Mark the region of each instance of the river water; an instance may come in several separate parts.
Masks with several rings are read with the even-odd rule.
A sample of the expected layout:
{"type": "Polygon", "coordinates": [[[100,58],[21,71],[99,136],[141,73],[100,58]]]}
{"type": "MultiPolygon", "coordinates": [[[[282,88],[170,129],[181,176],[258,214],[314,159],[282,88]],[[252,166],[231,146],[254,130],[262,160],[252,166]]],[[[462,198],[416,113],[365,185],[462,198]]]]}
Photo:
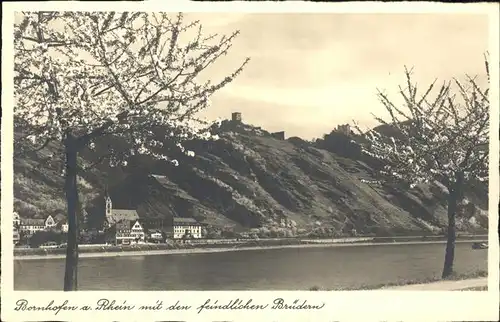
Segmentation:
{"type": "MultiPolygon", "coordinates": [[[[423,279],[441,275],[445,244],[436,244],[390,245],[368,246],[267,249],[211,253],[155,255],[145,256],[91,258],[81,258],[79,262],[79,290],[253,290],[307,290],[314,286],[318,286],[323,289],[349,288],[408,280],[423,279]]],[[[37,259],[35,260],[14,260],[14,290],[63,290],[64,259],[37,259]]],[[[483,270],[487,270],[487,250],[472,250],[470,242],[456,244],[455,271],[460,274],[483,270]]]]}

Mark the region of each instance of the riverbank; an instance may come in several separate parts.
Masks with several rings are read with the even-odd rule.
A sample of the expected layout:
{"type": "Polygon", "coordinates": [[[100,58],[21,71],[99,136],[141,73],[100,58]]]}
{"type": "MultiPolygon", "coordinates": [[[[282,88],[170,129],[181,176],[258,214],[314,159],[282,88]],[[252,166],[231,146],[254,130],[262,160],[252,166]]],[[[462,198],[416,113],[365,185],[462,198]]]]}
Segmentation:
{"type": "MultiPolygon", "coordinates": [[[[472,272],[463,274],[455,274],[445,279],[437,276],[425,279],[411,280],[402,280],[390,283],[371,285],[365,285],[355,288],[341,288],[329,289],[329,291],[343,291],[366,290],[411,290],[415,291],[422,290],[422,291],[429,290],[452,291],[456,290],[479,291],[487,291],[488,273],[489,272],[482,270],[472,272]]],[[[310,287],[310,291],[321,291],[324,290],[317,286],[310,287]]]]}
{"type": "MultiPolygon", "coordinates": [[[[242,242],[234,245],[220,244],[208,244],[190,245],[186,244],[178,245],[167,244],[119,246],[100,247],[96,248],[86,247],[79,250],[79,258],[86,258],[113,257],[128,256],[142,256],[163,255],[186,254],[209,253],[237,251],[250,251],[274,249],[295,248],[332,247],[381,246],[423,244],[445,244],[446,240],[437,240],[423,241],[419,240],[409,241],[398,241],[376,242],[366,239],[354,241],[353,240],[347,241],[344,239],[341,241],[330,240],[329,242],[317,242],[313,240],[290,240],[260,241],[242,242]]],[[[66,249],[14,249],[14,260],[60,259],[65,258],[66,249]]],[[[462,243],[485,242],[485,239],[480,239],[474,240],[457,240],[456,243],[462,243]]]]}
{"type": "Polygon", "coordinates": [[[488,277],[484,277],[482,278],[474,278],[458,280],[447,280],[437,281],[429,283],[415,284],[406,285],[391,287],[387,287],[383,290],[400,290],[423,291],[487,291],[488,277]]]}

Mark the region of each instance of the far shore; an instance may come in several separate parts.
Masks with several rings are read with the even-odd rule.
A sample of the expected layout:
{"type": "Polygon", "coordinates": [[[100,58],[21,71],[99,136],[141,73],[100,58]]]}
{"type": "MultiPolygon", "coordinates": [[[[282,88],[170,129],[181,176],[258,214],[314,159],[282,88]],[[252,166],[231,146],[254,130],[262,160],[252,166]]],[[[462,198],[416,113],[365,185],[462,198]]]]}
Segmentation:
{"type": "MultiPolygon", "coordinates": [[[[339,247],[385,246],[398,245],[434,244],[445,244],[446,240],[433,240],[431,241],[417,241],[385,242],[354,242],[332,243],[319,243],[303,244],[281,245],[274,245],[246,246],[238,247],[238,244],[232,246],[212,248],[190,248],[172,249],[150,250],[134,250],[112,251],[86,252],[80,252],[78,256],[82,258],[124,257],[160,255],[190,254],[207,253],[227,252],[236,251],[249,251],[275,249],[296,248],[316,248],[339,247]]],[[[67,256],[64,254],[38,254],[34,255],[26,254],[21,255],[14,255],[14,260],[30,260],[53,259],[63,259],[67,256]]],[[[456,243],[464,243],[487,242],[487,239],[480,239],[474,240],[457,240],[456,243]]]]}

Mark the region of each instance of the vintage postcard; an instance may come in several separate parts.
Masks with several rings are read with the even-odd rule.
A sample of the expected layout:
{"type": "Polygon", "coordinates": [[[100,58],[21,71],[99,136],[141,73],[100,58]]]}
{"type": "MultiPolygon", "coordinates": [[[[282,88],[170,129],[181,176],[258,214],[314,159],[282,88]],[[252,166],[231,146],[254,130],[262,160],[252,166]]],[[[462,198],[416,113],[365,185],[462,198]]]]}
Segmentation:
{"type": "Polygon", "coordinates": [[[478,321],[497,320],[500,307],[498,227],[499,181],[499,8],[497,4],[370,3],[318,3],[296,2],[260,3],[16,2],[3,5],[2,45],[1,232],[1,319],[7,321],[140,321],[313,321],[373,320],[478,321]]]}

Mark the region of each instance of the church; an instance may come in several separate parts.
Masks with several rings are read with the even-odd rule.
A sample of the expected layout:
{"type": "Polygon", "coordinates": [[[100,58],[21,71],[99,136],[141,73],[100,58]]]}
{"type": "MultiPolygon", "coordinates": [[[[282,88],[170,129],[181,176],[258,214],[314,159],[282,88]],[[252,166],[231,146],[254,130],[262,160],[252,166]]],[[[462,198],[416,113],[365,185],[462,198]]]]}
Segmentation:
{"type": "Polygon", "coordinates": [[[103,225],[103,229],[107,229],[118,223],[122,221],[135,221],[139,219],[137,211],[132,209],[119,209],[113,208],[113,204],[111,198],[106,188],[104,199],[105,199],[105,215],[103,225]]]}
{"type": "Polygon", "coordinates": [[[139,217],[136,210],[128,209],[117,209],[113,208],[112,200],[106,188],[104,197],[105,201],[105,214],[103,224],[103,230],[114,230],[115,236],[115,243],[118,245],[124,245],[139,241],[139,240],[143,241],[146,239],[145,230],[139,222],[139,217]]]}
{"type": "Polygon", "coordinates": [[[112,235],[115,240],[116,244],[129,244],[135,242],[155,239],[149,235],[156,234],[157,236],[159,231],[169,235],[171,230],[171,238],[176,239],[198,239],[203,237],[202,225],[193,218],[185,218],[174,215],[168,214],[167,218],[156,216],[149,218],[140,218],[137,209],[132,209],[114,208],[111,196],[106,187],[104,195],[104,216],[102,217],[103,211],[103,207],[99,212],[103,219],[98,227],[103,231],[106,231],[112,235]]]}

